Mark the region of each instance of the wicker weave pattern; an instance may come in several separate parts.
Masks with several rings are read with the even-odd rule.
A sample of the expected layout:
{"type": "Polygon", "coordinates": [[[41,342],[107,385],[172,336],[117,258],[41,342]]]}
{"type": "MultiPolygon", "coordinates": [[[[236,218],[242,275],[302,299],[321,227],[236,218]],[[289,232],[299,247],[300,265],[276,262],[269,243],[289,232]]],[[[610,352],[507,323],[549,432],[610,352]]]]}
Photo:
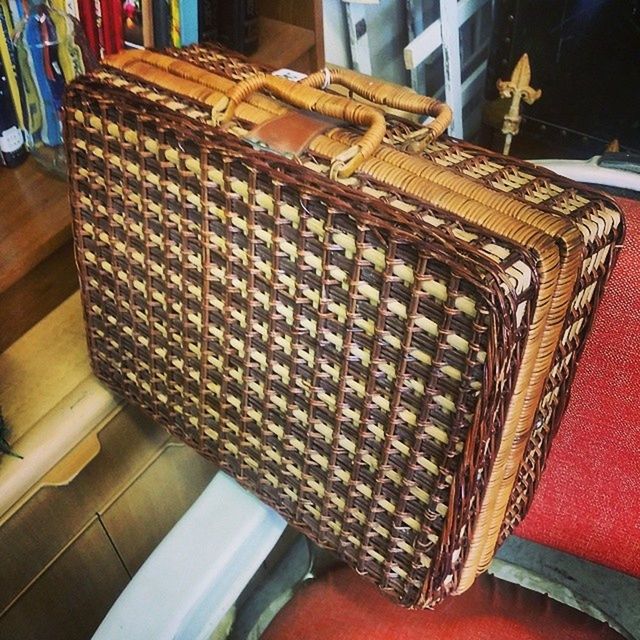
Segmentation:
{"type": "MultiPolygon", "coordinates": [[[[549,190],[555,193],[547,218],[567,219],[575,226],[552,233],[559,243],[565,243],[566,249],[559,245],[573,265],[566,269],[567,276],[576,279],[571,293],[572,303],[565,313],[564,325],[558,337],[555,354],[533,424],[534,428],[521,464],[522,453],[513,456],[513,466],[506,468],[505,477],[513,475],[521,467],[514,495],[509,512],[513,519],[506,522],[496,517],[493,539],[504,538],[521,518],[537,484],[532,474],[541,471],[541,464],[546,458],[550,437],[555,430],[565,405],[576,362],[589,329],[595,305],[599,299],[616,255],[623,228],[619,211],[604,198],[587,190],[580,194],[574,186],[559,178],[565,187],[562,192],[557,185],[549,190]],[[581,246],[575,243],[577,232],[582,237],[581,246]],[[496,527],[499,522],[501,531],[496,527]]],[[[501,207],[497,198],[505,198],[499,191],[506,191],[505,186],[524,183],[539,196],[544,179],[549,180],[550,176],[539,176],[535,186],[526,181],[536,182],[533,175],[527,173],[528,166],[505,166],[506,160],[489,161],[486,157],[474,158],[473,168],[486,167],[488,162],[495,166],[502,163],[501,182],[494,175],[489,185],[497,191],[496,195],[478,193],[477,197],[501,207]]],[[[472,183],[467,184],[454,180],[435,166],[418,168],[421,174],[469,195],[474,188],[472,183]]],[[[487,544],[479,567],[486,566],[493,554],[495,541],[487,544]]],[[[506,506],[508,497],[505,487],[499,500],[506,506]]],[[[461,145],[451,153],[457,157],[465,154],[461,145]]],[[[460,171],[461,177],[471,173],[475,181],[482,182],[472,171],[460,171]]],[[[529,202],[528,193],[517,192],[523,202],[529,202]]],[[[549,222],[541,221],[541,229],[549,228],[549,222]]]]}
{"type": "MultiPolygon", "coordinates": [[[[485,495],[479,508],[477,524],[457,589],[465,590],[490,556],[483,549],[493,546],[503,521],[513,477],[513,467],[519,465],[537,405],[570,300],[577,266],[579,238],[572,227],[529,206],[522,207],[509,198],[487,196],[486,189],[437,169],[433,171],[425,161],[385,148],[379,148],[374,157],[361,164],[361,171],[381,181],[386,186],[399,185],[404,192],[436,203],[463,219],[479,223],[497,233],[503,234],[523,244],[537,256],[540,262],[537,268],[540,279],[540,304],[536,309],[514,392],[514,399],[506,416],[503,437],[496,455],[485,495]],[[487,204],[495,204],[501,212],[513,218],[510,222],[492,208],[487,204]]],[[[169,91],[176,86],[176,75],[181,79],[178,84],[181,92],[214,104],[221,100],[218,91],[219,77],[211,75],[205,85],[216,88],[210,95],[202,96],[203,73],[200,67],[155,54],[135,55],[127,54],[112,60],[112,64],[134,72],[138,77],[151,78],[169,91]]],[[[322,159],[339,157],[347,148],[356,148],[358,136],[338,128],[313,140],[310,149],[320,157],[308,165],[314,169],[322,159]]],[[[247,110],[245,115],[238,109],[238,117],[249,122],[258,116],[256,109],[247,110]]],[[[310,93],[306,103],[311,109],[317,97],[310,93]]],[[[236,135],[244,136],[235,127],[236,135]]],[[[249,86],[253,79],[242,83],[249,86]]],[[[449,544],[455,544],[455,535],[449,544]]]]}
{"type": "MultiPolygon", "coordinates": [[[[72,87],[66,102],[75,232],[93,363],[100,376],[157,417],[174,432],[220,464],[322,544],[335,549],[405,604],[431,604],[451,590],[506,410],[537,290],[532,257],[511,244],[371,181],[367,199],[337,185],[330,196],[322,177],[283,159],[267,163],[229,135],[201,131],[208,113],[197,104],[129,82],[125,75],[103,72],[72,87]],[[457,528],[457,548],[447,548],[451,528],[457,528]],[[456,512],[448,509],[455,496],[456,512]]],[[[315,163],[320,174],[329,166],[315,163]]]]}
{"type": "MultiPolygon", "coordinates": [[[[613,266],[624,235],[624,225],[617,205],[603,194],[516,159],[498,155],[460,140],[443,137],[424,148],[424,156],[441,166],[482,183],[491,188],[555,214],[570,219],[583,237],[583,265],[574,290],[573,299],[544,392],[541,398],[527,450],[521,465],[500,536],[500,543],[525,515],[545,464],[552,438],[557,429],[569,396],[570,386],[599,301],[613,266]]],[[[408,135],[416,131],[411,123],[390,118],[387,139],[390,144],[402,145],[408,135]]]]}
{"type": "MultiPolygon", "coordinates": [[[[502,157],[464,142],[447,138],[442,138],[426,147],[425,155],[440,165],[485,184],[489,187],[513,196],[571,220],[582,235],[584,243],[582,268],[574,290],[573,301],[565,322],[562,335],[536,416],[534,426],[512,495],[500,538],[500,543],[525,516],[547,459],[552,438],[557,429],[569,396],[570,386],[599,301],[621,245],[624,231],[623,222],[618,208],[611,200],[602,194],[571,182],[559,176],[511,158],[502,157]]],[[[398,121],[393,137],[402,140],[406,131],[414,128],[398,121]]]]}
{"type": "MultiPolygon", "coordinates": [[[[534,422],[534,426],[518,474],[500,536],[502,541],[525,514],[547,458],[549,446],[565,407],[576,364],[589,331],[594,313],[622,240],[623,224],[617,207],[603,195],[575,184],[559,176],[513,159],[500,156],[461,141],[443,137],[427,145],[422,154],[431,161],[481,183],[498,192],[504,193],[544,210],[569,218],[583,237],[583,265],[573,293],[573,302],[568,313],[534,422]]],[[[237,59],[232,62],[219,51],[199,48],[173,52],[176,57],[202,64],[238,79],[262,69],[237,59]]],[[[404,121],[390,119],[386,140],[391,145],[404,146],[408,138],[418,132],[416,127],[404,121]]],[[[455,189],[459,186],[452,180],[446,184],[455,189]]],[[[370,99],[374,96],[361,93],[370,99]]],[[[486,558],[492,554],[489,548],[486,558]]]]}

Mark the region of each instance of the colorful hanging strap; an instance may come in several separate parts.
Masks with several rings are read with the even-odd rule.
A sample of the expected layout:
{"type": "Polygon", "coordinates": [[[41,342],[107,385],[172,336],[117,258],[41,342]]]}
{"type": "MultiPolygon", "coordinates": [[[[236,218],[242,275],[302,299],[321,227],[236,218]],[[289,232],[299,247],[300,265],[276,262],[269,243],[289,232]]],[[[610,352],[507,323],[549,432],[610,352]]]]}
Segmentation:
{"type": "Polygon", "coordinates": [[[76,19],[72,18],[74,25],[74,41],[80,52],[82,59],[83,73],[91,71],[98,65],[97,59],[90,47],[88,40],[80,22],[76,19]]]}
{"type": "Polygon", "coordinates": [[[43,40],[40,20],[34,16],[25,23],[24,38],[27,48],[27,59],[33,75],[40,99],[40,106],[43,117],[43,124],[41,132],[42,141],[49,146],[55,146],[62,143],[61,126],[59,115],[61,104],[62,91],[58,91],[55,78],[50,82],[49,77],[52,71],[49,48],[43,40]]]}
{"type": "MultiPolygon", "coordinates": [[[[62,108],[65,83],[64,73],[62,69],[61,52],[63,48],[63,44],[60,39],[48,11],[47,16],[43,23],[44,27],[45,42],[51,43],[49,47],[44,47],[49,55],[44,57],[49,66],[46,70],[56,109],[59,115],[62,108]]],[[[72,73],[72,69],[69,69],[69,73],[72,73]]],[[[69,62],[67,55],[67,62],[69,62]]]]}
{"type": "Polygon", "coordinates": [[[19,126],[23,128],[25,119],[24,111],[25,105],[21,97],[21,93],[19,89],[19,77],[18,62],[16,57],[15,48],[11,40],[11,35],[13,31],[14,27],[12,20],[12,15],[6,0],[0,0],[0,59],[4,68],[19,126]]]}
{"type": "Polygon", "coordinates": [[[50,12],[50,18],[57,34],[58,48],[58,55],[65,83],[69,83],[77,76],[85,72],[85,68],[80,47],[76,43],[73,38],[73,34],[69,28],[69,17],[56,11],[50,12]]]}
{"type": "Polygon", "coordinates": [[[41,97],[37,88],[33,81],[33,77],[30,71],[30,65],[26,49],[22,47],[16,47],[16,54],[20,71],[20,76],[22,88],[21,94],[24,106],[23,113],[24,117],[23,126],[31,139],[35,141],[35,135],[42,127],[41,97]]]}

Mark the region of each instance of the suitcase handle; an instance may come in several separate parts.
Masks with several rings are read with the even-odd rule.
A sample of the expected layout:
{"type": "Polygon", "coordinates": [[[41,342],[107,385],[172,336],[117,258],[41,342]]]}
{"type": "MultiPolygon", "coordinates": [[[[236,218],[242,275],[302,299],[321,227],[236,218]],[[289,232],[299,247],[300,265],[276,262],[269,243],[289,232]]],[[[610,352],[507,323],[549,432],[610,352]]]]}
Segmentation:
{"type": "Polygon", "coordinates": [[[439,137],[448,127],[452,120],[452,111],[450,107],[434,98],[423,96],[408,88],[375,79],[353,71],[344,69],[324,68],[301,80],[298,84],[324,90],[331,84],[336,84],[344,87],[375,104],[413,113],[430,116],[436,118],[418,131],[407,134],[402,144],[406,148],[417,152],[421,151],[430,143],[439,137]]]}
{"type": "Polygon", "coordinates": [[[215,122],[222,124],[230,121],[233,117],[237,106],[255,92],[265,89],[284,101],[296,107],[316,112],[322,115],[347,121],[355,125],[369,127],[359,142],[333,158],[330,170],[330,178],[348,178],[368,158],[373,154],[384,138],[386,131],[386,122],[383,114],[374,108],[347,98],[324,92],[292,82],[284,78],[265,74],[256,74],[240,82],[227,93],[227,102],[213,107],[212,116],[215,122]]]}

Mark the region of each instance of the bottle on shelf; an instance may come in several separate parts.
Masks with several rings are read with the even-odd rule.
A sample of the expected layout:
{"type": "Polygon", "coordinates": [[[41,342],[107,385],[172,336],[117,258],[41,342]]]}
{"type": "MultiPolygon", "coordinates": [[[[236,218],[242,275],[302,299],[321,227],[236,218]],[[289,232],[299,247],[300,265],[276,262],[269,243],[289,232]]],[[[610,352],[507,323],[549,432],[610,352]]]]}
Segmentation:
{"type": "Polygon", "coordinates": [[[7,75],[2,61],[0,58],[0,164],[9,167],[14,167],[19,165],[26,160],[28,154],[25,145],[23,134],[19,127],[12,99],[7,75]]]}

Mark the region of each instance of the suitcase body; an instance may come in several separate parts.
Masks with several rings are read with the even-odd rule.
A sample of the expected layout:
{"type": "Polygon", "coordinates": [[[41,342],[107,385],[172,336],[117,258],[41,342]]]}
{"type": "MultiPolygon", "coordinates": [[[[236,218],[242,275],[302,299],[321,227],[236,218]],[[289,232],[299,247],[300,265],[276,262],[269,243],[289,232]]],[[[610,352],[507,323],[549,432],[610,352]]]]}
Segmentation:
{"type": "MultiPolygon", "coordinates": [[[[420,156],[428,162],[413,167],[417,174],[464,195],[495,206],[518,219],[531,217],[526,210],[510,207],[513,199],[551,215],[538,220],[537,227],[556,235],[560,251],[565,253],[566,270],[566,277],[575,279],[573,295],[533,421],[523,420],[520,435],[516,437],[499,495],[493,502],[493,508],[483,510],[487,515],[495,511],[494,524],[481,553],[476,555],[479,571],[486,567],[497,547],[526,514],[546,461],[552,441],[567,403],[575,370],[604,288],[613,267],[624,236],[624,224],[618,207],[612,199],[597,191],[515,158],[510,158],[446,136],[432,137],[433,131],[425,130],[402,118],[392,108],[407,109],[412,92],[403,87],[375,80],[352,71],[340,69],[325,69],[304,80],[303,84],[331,89],[348,88],[352,97],[363,98],[388,111],[386,143],[420,156]],[[564,229],[552,228],[548,220],[554,217],[565,218],[564,229]],[[575,266],[579,255],[583,262],[576,277],[575,266]],[[479,190],[474,182],[487,188],[479,190]],[[457,181],[454,174],[466,178],[457,181]]],[[[203,65],[229,77],[240,78],[270,70],[217,51],[194,49],[173,52],[174,56],[203,65]]],[[[435,117],[441,110],[424,98],[417,105],[435,117]]],[[[470,564],[465,583],[469,584],[475,575],[470,564]]],[[[434,121],[437,136],[443,129],[434,121]]],[[[536,394],[532,392],[530,402],[535,402],[536,394]]],[[[348,140],[343,131],[336,134],[348,140]]],[[[550,335],[552,344],[557,337],[550,335]]]]}
{"type": "Polygon", "coordinates": [[[505,521],[504,512],[523,453],[547,386],[583,265],[583,241],[565,218],[508,198],[501,200],[465,193],[467,180],[447,169],[448,185],[425,173],[429,160],[382,143],[387,125],[377,109],[284,80],[257,76],[247,64],[213,50],[198,47],[166,54],[128,52],[112,58],[110,65],[78,80],[67,93],[65,116],[76,249],[93,367],[99,377],[218,464],[320,544],[331,549],[406,606],[430,606],[470,585],[505,521]],[[307,110],[347,122],[345,126],[307,118],[307,110]]]}
{"type": "MultiPolygon", "coordinates": [[[[392,112],[387,117],[387,143],[423,157],[427,162],[416,169],[418,174],[465,195],[496,205],[496,196],[507,194],[514,199],[566,220],[564,244],[572,243],[574,255],[582,254],[582,265],[576,279],[573,296],[534,419],[519,437],[506,475],[513,479],[511,491],[508,483],[504,484],[496,508],[499,514],[496,518],[491,542],[487,542],[478,566],[487,566],[496,547],[522,519],[527,511],[546,461],[552,441],[567,403],[575,369],[605,285],[623,240],[624,226],[617,204],[602,193],[515,158],[509,158],[465,142],[445,136],[415,144],[421,128],[392,112]],[[465,178],[467,183],[455,179],[453,173],[465,178]],[[481,191],[474,187],[474,182],[487,188],[481,191]],[[581,241],[575,243],[577,230],[581,241]]],[[[352,96],[368,98],[379,107],[397,106],[399,94],[411,93],[406,88],[376,81],[352,71],[326,69],[303,81],[313,86],[336,87],[346,82],[352,96]]],[[[171,52],[178,58],[199,64],[231,78],[242,78],[270,69],[214,50],[192,49],[171,52]]],[[[515,211],[516,217],[522,218],[527,212],[515,211]]],[[[510,204],[502,197],[503,206],[510,204]]]]}

